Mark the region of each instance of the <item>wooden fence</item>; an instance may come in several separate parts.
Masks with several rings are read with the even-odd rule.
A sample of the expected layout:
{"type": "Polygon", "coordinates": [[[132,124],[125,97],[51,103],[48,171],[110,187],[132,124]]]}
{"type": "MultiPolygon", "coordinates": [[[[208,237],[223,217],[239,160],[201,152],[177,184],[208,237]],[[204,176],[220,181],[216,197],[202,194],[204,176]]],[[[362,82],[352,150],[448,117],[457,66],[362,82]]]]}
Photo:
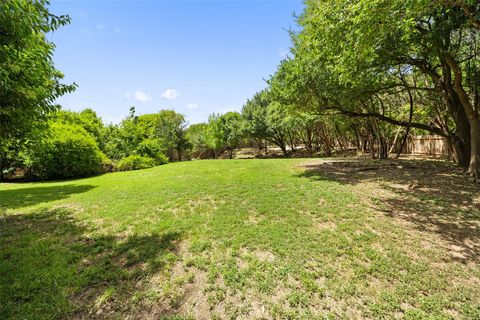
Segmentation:
{"type": "Polygon", "coordinates": [[[446,157],[450,158],[452,154],[451,146],[447,139],[443,137],[434,135],[426,135],[422,136],[410,136],[407,141],[404,153],[412,155],[419,155],[437,157],[446,157]]]}

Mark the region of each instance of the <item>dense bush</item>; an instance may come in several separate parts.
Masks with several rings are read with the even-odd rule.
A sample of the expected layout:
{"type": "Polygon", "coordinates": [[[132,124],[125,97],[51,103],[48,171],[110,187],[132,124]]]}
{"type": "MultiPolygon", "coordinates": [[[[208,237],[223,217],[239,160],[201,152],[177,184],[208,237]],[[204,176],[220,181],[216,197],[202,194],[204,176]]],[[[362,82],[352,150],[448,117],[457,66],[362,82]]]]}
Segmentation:
{"type": "Polygon", "coordinates": [[[102,152],[101,151],[102,161],[102,165],[101,163],[102,170],[101,168],[102,173],[105,173],[114,172],[116,169],[115,163],[110,159],[102,152]]]}
{"type": "Polygon", "coordinates": [[[157,164],[156,163],[155,159],[138,155],[131,155],[120,160],[117,165],[117,169],[120,171],[124,171],[135,170],[145,169],[153,167],[157,164]]]}
{"type": "Polygon", "coordinates": [[[159,139],[145,139],[140,143],[136,149],[137,154],[143,157],[154,159],[156,163],[156,165],[160,165],[165,164],[169,162],[169,158],[166,156],[162,141],[159,139]]]}
{"type": "Polygon", "coordinates": [[[99,149],[95,139],[80,126],[57,123],[52,123],[50,127],[50,132],[47,138],[34,149],[30,156],[30,171],[33,176],[42,179],[57,179],[79,177],[87,176],[97,174],[102,172],[102,165],[109,162],[99,149]]]}

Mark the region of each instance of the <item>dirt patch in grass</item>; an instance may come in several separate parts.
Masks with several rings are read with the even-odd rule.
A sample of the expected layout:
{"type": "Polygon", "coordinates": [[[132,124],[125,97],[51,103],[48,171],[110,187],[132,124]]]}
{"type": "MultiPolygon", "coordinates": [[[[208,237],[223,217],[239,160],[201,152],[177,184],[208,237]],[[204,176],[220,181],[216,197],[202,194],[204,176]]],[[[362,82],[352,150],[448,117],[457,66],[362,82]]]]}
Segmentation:
{"type": "Polygon", "coordinates": [[[266,250],[262,250],[257,248],[252,250],[248,248],[241,248],[240,251],[240,257],[252,257],[260,261],[265,262],[271,262],[275,261],[275,255],[272,253],[266,250]]]}
{"type": "MultiPolygon", "coordinates": [[[[275,308],[283,309],[288,308],[287,295],[292,290],[282,286],[278,287],[270,294],[263,294],[252,288],[238,288],[227,283],[222,272],[230,273],[234,270],[224,269],[227,265],[210,265],[197,267],[197,261],[212,261],[214,256],[222,254],[214,247],[204,251],[198,251],[196,246],[184,241],[177,246],[178,260],[170,267],[161,271],[153,276],[148,286],[150,291],[158,292],[158,299],[154,301],[143,300],[143,308],[136,308],[140,313],[135,313],[135,317],[150,319],[155,319],[170,315],[180,317],[198,319],[229,319],[233,318],[242,319],[276,319],[273,315],[275,308]]],[[[252,272],[252,263],[273,263],[277,258],[270,252],[265,250],[241,248],[238,252],[236,260],[238,270],[248,273],[252,272]]],[[[223,253],[228,256],[233,254],[228,251],[223,253]]]]}
{"type": "Polygon", "coordinates": [[[333,231],[335,230],[337,226],[334,222],[328,221],[315,221],[314,226],[317,229],[321,231],[327,230],[328,231],[333,231]]]}
{"type": "Polygon", "coordinates": [[[378,160],[336,160],[304,164],[305,172],[300,175],[315,180],[325,180],[353,186],[353,189],[377,211],[401,224],[405,222],[411,227],[420,232],[433,235],[436,243],[440,245],[450,253],[450,259],[466,263],[471,262],[476,264],[480,263],[480,205],[479,200],[480,186],[474,184],[463,174],[463,170],[449,163],[440,161],[378,160]]]}
{"type": "Polygon", "coordinates": [[[197,199],[189,200],[188,202],[191,212],[193,212],[197,211],[197,209],[205,207],[209,209],[210,210],[218,210],[218,206],[225,204],[225,201],[216,199],[212,196],[207,196],[197,199]]]}

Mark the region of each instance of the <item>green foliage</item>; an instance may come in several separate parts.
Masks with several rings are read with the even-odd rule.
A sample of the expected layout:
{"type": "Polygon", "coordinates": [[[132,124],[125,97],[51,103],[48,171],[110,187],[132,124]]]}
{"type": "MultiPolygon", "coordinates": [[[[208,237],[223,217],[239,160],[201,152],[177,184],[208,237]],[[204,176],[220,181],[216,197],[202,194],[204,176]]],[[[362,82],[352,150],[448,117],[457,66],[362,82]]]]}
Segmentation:
{"type": "Polygon", "coordinates": [[[93,137],[81,127],[76,125],[68,125],[60,123],[51,123],[48,137],[41,142],[36,148],[30,151],[30,162],[26,162],[31,174],[41,179],[59,179],[88,176],[101,173],[103,164],[107,165],[108,161],[98,147],[93,137]]]}
{"type": "Polygon", "coordinates": [[[157,164],[162,164],[176,159],[181,161],[187,145],[187,142],[184,136],[185,122],[183,115],[177,113],[171,110],[163,110],[155,114],[147,114],[139,116],[135,116],[135,109],[131,107],[131,114],[118,125],[109,125],[104,130],[104,137],[102,145],[104,151],[109,158],[117,161],[131,155],[138,155],[155,159],[157,164]]]}
{"type": "MultiPolygon", "coordinates": [[[[349,117],[365,119],[362,125],[371,140],[383,144],[394,133],[393,124],[416,129],[447,137],[453,142],[459,162],[464,166],[469,155],[470,141],[473,149],[480,143],[477,133],[469,133],[478,126],[479,82],[470,80],[478,77],[479,69],[477,45],[480,37],[476,23],[480,7],[462,1],[392,0],[332,0],[320,1],[310,0],[305,2],[305,10],[298,20],[301,30],[292,34],[294,58],[283,62],[269,83],[278,100],[286,99],[298,108],[327,112],[336,112],[349,117]],[[404,106],[409,104],[411,112],[404,112],[404,106]]],[[[475,157],[476,152],[472,151],[471,157],[475,157]]]]}
{"type": "Polygon", "coordinates": [[[210,136],[209,125],[206,123],[201,123],[197,124],[193,124],[186,129],[185,136],[189,144],[191,151],[191,157],[196,158],[207,158],[211,156],[214,152],[211,145],[210,136]]]}
{"type": "Polygon", "coordinates": [[[209,116],[207,135],[207,142],[213,150],[216,156],[217,155],[227,149],[229,152],[231,158],[233,150],[238,147],[242,138],[242,116],[236,112],[229,112],[223,115],[217,114],[213,114],[209,116]]]}
{"type": "Polygon", "coordinates": [[[255,94],[254,97],[246,102],[242,109],[242,115],[245,120],[245,131],[249,136],[260,139],[264,139],[268,137],[268,125],[266,122],[266,111],[270,101],[268,98],[268,91],[262,91],[255,94]]]}
{"type": "Polygon", "coordinates": [[[244,136],[244,120],[241,114],[234,112],[229,112],[223,115],[217,114],[211,114],[207,123],[194,124],[185,131],[185,136],[192,151],[194,157],[206,158],[211,157],[216,158],[227,149],[230,157],[232,157],[233,151],[240,146],[241,143],[244,136]]]}
{"type": "Polygon", "coordinates": [[[82,127],[94,138],[101,149],[103,149],[104,134],[105,128],[101,118],[97,116],[96,112],[91,109],[87,108],[79,112],[76,112],[61,110],[57,112],[53,115],[53,121],[60,123],[71,124],[78,125],[82,127]]]}
{"type": "Polygon", "coordinates": [[[220,117],[219,120],[220,129],[223,134],[222,138],[224,142],[225,146],[230,152],[230,158],[231,156],[231,152],[239,146],[243,136],[243,120],[241,115],[237,112],[228,112],[220,117]]]}
{"type": "Polygon", "coordinates": [[[171,162],[176,159],[182,160],[183,154],[187,146],[187,142],[184,135],[184,131],[186,126],[186,123],[183,115],[179,114],[172,110],[162,110],[155,114],[140,115],[136,121],[141,134],[145,137],[154,138],[162,142],[162,146],[171,162]]]}
{"type": "Polygon", "coordinates": [[[12,144],[17,145],[26,139],[34,137],[36,132],[33,128],[35,123],[46,119],[48,115],[60,107],[54,102],[58,97],[75,89],[76,85],[65,85],[60,82],[63,77],[62,73],[56,69],[52,60],[55,45],[47,39],[46,34],[54,31],[70,22],[70,18],[66,16],[55,16],[48,11],[49,1],[43,0],[34,1],[10,0],[0,2],[0,152],[5,152],[12,144]]]}
{"type": "Polygon", "coordinates": [[[168,157],[164,153],[164,148],[161,140],[157,139],[145,139],[140,143],[136,149],[136,152],[143,157],[154,159],[157,165],[165,164],[169,162],[168,157]]]}
{"type": "Polygon", "coordinates": [[[223,128],[221,121],[221,114],[211,114],[208,119],[207,142],[208,144],[213,151],[214,157],[215,158],[222,152],[224,151],[225,147],[225,142],[223,128]]]}
{"type": "Polygon", "coordinates": [[[292,131],[295,119],[289,116],[289,107],[276,99],[270,90],[263,90],[255,95],[251,100],[248,100],[242,110],[242,114],[245,119],[245,132],[249,137],[257,139],[264,139],[278,146],[283,152],[287,156],[287,139],[292,143],[294,139],[294,132],[292,131]]]}
{"type": "Polygon", "coordinates": [[[120,171],[124,171],[137,170],[145,169],[153,167],[156,165],[156,160],[154,159],[138,155],[131,155],[129,156],[124,158],[119,161],[117,165],[117,169],[120,171]]]}

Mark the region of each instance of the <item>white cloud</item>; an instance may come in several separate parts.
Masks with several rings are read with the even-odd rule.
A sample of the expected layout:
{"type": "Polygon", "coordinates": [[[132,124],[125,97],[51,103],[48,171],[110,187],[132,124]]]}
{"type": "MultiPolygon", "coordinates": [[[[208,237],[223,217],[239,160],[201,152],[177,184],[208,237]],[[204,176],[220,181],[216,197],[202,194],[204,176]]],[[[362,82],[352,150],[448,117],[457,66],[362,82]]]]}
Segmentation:
{"type": "Polygon", "coordinates": [[[198,104],[196,103],[190,103],[187,105],[187,109],[192,111],[198,109],[198,104]]]}
{"type": "Polygon", "coordinates": [[[136,101],[140,102],[145,103],[152,100],[152,97],[148,95],[144,92],[140,91],[136,91],[134,94],[134,97],[136,101]]]}
{"type": "Polygon", "coordinates": [[[127,99],[131,99],[131,94],[129,92],[125,92],[124,97],[127,99]]]}
{"type": "Polygon", "coordinates": [[[162,97],[165,99],[170,100],[175,100],[178,96],[178,91],[175,89],[168,89],[162,93],[162,97]]]}
{"type": "Polygon", "coordinates": [[[97,29],[101,30],[105,30],[105,25],[103,24],[98,24],[97,27],[97,29]]]}
{"type": "Polygon", "coordinates": [[[236,111],[240,110],[241,109],[235,106],[226,106],[216,110],[216,112],[221,114],[225,114],[229,112],[236,111]]]}

